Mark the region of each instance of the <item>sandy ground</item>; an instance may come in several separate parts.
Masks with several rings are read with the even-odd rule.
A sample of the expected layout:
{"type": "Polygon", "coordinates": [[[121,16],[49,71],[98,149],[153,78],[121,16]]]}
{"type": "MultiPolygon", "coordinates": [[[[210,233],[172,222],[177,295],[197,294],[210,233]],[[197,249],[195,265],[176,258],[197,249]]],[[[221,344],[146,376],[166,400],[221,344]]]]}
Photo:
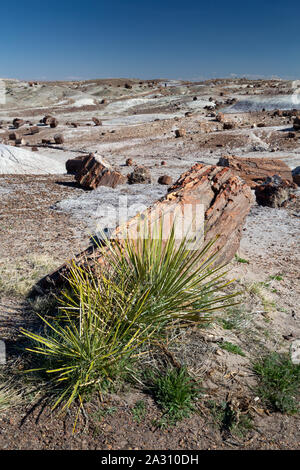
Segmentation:
{"type": "MultiPolygon", "coordinates": [[[[151,170],[152,185],[123,185],[113,189],[101,187],[91,193],[77,187],[71,175],[9,175],[0,173],[0,284],[18,286],[9,293],[5,288],[0,289],[0,336],[7,341],[9,364],[16,364],[15,348],[20,325],[30,325],[32,314],[21,290],[87,246],[91,237],[98,229],[113,223],[111,213],[125,196],[132,216],[140,204],[147,206],[166,193],[168,187],[157,184],[158,176],[169,175],[174,181],[196,162],[215,164],[221,156],[228,154],[243,156],[280,158],[292,168],[300,165],[300,138],[288,136],[293,127],[290,117],[273,116],[273,109],[300,107],[296,83],[284,81],[213,80],[201,83],[163,82],[157,81],[99,80],[84,82],[61,82],[41,83],[30,88],[28,83],[9,80],[7,84],[7,102],[0,107],[0,142],[11,146],[12,119],[19,117],[29,122],[16,131],[27,141],[21,148],[30,152],[33,145],[40,150],[33,153],[63,165],[67,159],[90,152],[97,152],[125,175],[131,171],[125,164],[127,157],[151,170]],[[215,118],[213,109],[204,109],[217,103],[217,111],[225,109],[227,119],[236,123],[236,129],[224,131],[215,118]],[[58,127],[53,129],[38,122],[46,113],[58,117],[58,127]],[[57,132],[63,134],[65,140],[63,145],[41,144],[42,139],[52,139],[57,132]],[[39,126],[39,133],[26,136],[29,123],[39,126]],[[179,128],[186,129],[186,138],[175,138],[174,131],[179,128]],[[102,119],[102,126],[93,126],[93,116],[102,119]],[[77,129],[71,126],[71,122],[79,123],[77,129]],[[265,127],[254,127],[262,122],[265,127]],[[125,82],[133,88],[125,88],[125,82]]],[[[300,337],[299,290],[299,228],[300,206],[299,197],[285,209],[273,209],[254,206],[247,218],[238,255],[249,263],[232,262],[230,276],[236,278],[244,293],[240,329],[227,331],[216,320],[207,331],[195,330],[186,332],[169,346],[178,360],[189,365],[190,372],[202,380],[206,390],[206,400],[227,400],[227,395],[249,397],[253,404],[255,397],[252,390],[255,380],[251,367],[252,357],[259,357],[266,351],[288,351],[292,340],[300,337]],[[207,342],[207,333],[239,345],[247,356],[239,356],[223,350],[218,342],[207,342]],[[279,281],[269,278],[278,274],[283,278],[279,281]]],[[[207,410],[185,421],[177,428],[163,431],[150,424],[160,414],[151,397],[139,390],[123,392],[100,405],[116,408],[115,414],[94,419],[100,404],[92,402],[89,406],[89,424],[82,419],[76,436],[71,435],[72,415],[63,420],[38,408],[29,413],[30,407],[12,410],[0,415],[0,448],[144,448],[210,449],[218,448],[299,449],[300,435],[299,418],[269,412],[263,409],[254,413],[254,429],[242,438],[225,435],[206,414],[207,410]],[[132,418],[132,405],[142,397],[148,403],[147,419],[138,425],[132,418]]]]}

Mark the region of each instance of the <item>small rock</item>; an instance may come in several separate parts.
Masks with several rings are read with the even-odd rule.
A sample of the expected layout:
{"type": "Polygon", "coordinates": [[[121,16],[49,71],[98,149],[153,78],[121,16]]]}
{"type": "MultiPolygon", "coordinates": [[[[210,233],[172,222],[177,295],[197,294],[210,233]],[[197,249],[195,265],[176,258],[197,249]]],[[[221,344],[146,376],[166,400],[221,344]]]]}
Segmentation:
{"type": "Polygon", "coordinates": [[[295,185],[286,180],[283,180],[279,175],[275,175],[271,177],[267,177],[261,185],[256,185],[255,190],[256,200],[259,205],[277,208],[285,205],[289,199],[291,199],[292,192],[295,188],[295,185]]]}
{"type": "Polygon", "coordinates": [[[102,121],[99,119],[95,117],[93,117],[92,120],[94,122],[95,126],[100,126],[102,125],[102,121]]]}
{"type": "Polygon", "coordinates": [[[182,128],[178,128],[180,129],[176,129],[175,132],[175,137],[177,138],[181,137],[185,137],[186,135],[186,130],[182,128]]]}
{"type": "Polygon", "coordinates": [[[132,173],[128,175],[128,183],[131,184],[151,184],[151,175],[149,169],[145,167],[141,166],[137,166],[132,173]]]}
{"type": "Polygon", "coordinates": [[[300,129],[300,116],[298,116],[294,119],[293,123],[293,127],[295,131],[299,131],[300,129]]]}
{"type": "Polygon", "coordinates": [[[163,175],[158,178],[158,183],[162,185],[171,185],[172,183],[172,179],[171,177],[167,175],[163,175]]]}
{"type": "Polygon", "coordinates": [[[58,134],[54,135],[54,140],[56,144],[63,144],[64,142],[64,138],[62,134],[58,134]]]}
{"type": "Polygon", "coordinates": [[[223,127],[224,130],[230,130],[235,128],[235,123],[231,122],[224,122],[223,127]]]}
{"type": "Polygon", "coordinates": [[[132,166],[133,164],[133,160],[130,158],[129,157],[126,161],[126,166],[132,166]]]}
{"type": "Polygon", "coordinates": [[[52,128],[56,128],[58,125],[58,120],[56,118],[52,118],[50,122],[50,127],[52,128]]]}

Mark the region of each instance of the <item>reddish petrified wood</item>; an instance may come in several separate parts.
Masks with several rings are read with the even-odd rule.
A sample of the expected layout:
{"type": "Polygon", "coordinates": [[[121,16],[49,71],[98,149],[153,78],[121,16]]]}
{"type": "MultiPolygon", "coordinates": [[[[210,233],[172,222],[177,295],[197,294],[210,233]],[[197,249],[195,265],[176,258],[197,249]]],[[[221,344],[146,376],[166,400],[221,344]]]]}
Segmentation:
{"type": "MultiPolygon", "coordinates": [[[[144,218],[150,225],[157,222],[159,217],[164,217],[164,225],[165,219],[172,220],[167,217],[175,208],[177,214],[182,214],[187,204],[193,205],[203,204],[204,208],[205,236],[204,242],[208,242],[219,235],[215,248],[222,250],[221,262],[225,263],[230,261],[238,249],[245,219],[254,200],[251,188],[229,169],[216,166],[207,166],[200,164],[196,164],[187,172],[183,174],[169,190],[168,194],[143,213],[144,218]]],[[[52,286],[57,287],[63,283],[69,268],[68,262],[40,281],[36,289],[48,289],[52,286]]],[[[100,258],[96,247],[90,246],[76,257],[76,262],[80,264],[87,263],[92,266],[95,259],[100,258]]],[[[125,231],[130,234],[135,232],[137,226],[140,222],[140,215],[134,217],[114,231],[112,237],[116,238],[125,231]]],[[[164,226],[164,234],[167,235],[166,231],[170,229],[170,221],[168,226],[164,226]]],[[[86,162],[94,165],[94,160],[90,159],[86,162]]]]}
{"type": "Polygon", "coordinates": [[[276,174],[287,180],[292,182],[292,175],[290,167],[279,159],[261,158],[253,158],[230,156],[224,156],[218,161],[217,165],[231,168],[233,171],[247,182],[251,188],[255,188],[257,184],[261,184],[266,177],[270,177],[276,174]]]}

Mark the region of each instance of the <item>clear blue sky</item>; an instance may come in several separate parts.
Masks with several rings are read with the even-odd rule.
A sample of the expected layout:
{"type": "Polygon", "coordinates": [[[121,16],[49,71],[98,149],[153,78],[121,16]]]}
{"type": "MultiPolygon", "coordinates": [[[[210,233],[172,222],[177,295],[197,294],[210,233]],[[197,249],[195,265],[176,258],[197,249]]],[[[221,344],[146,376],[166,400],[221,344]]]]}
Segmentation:
{"type": "Polygon", "coordinates": [[[224,77],[232,74],[254,76],[279,76],[285,78],[300,78],[300,0],[253,0],[249,1],[189,0],[116,0],[112,1],[106,0],[40,0],[16,1],[1,3],[0,12],[1,17],[0,38],[0,77],[12,77],[24,79],[80,79],[114,77],[201,79],[211,77],[224,77]]]}

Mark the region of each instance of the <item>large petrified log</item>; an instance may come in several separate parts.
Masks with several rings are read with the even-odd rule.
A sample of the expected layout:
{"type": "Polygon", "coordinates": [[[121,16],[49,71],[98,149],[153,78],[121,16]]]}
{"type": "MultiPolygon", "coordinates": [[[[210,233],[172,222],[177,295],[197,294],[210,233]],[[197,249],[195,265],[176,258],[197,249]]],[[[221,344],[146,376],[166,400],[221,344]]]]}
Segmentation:
{"type": "MultiPolygon", "coordinates": [[[[215,248],[222,250],[221,261],[225,263],[231,260],[239,246],[244,221],[254,200],[252,192],[248,185],[233,173],[231,169],[214,166],[207,166],[200,164],[196,164],[188,172],[184,173],[170,189],[165,197],[157,201],[154,205],[143,212],[142,218],[150,224],[157,223],[159,217],[163,217],[164,233],[171,227],[165,225],[165,220],[172,220],[166,216],[176,209],[176,215],[184,213],[187,206],[203,205],[206,232],[204,240],[205,244],[219,235],[215,248]]],[[[42,291],[62,285],[70,267],[67,262],[57,270],[44,278],[36,285],[37,291],[42,291]]],[[[141,219],[141,215],[137,215],[116,229],[111,238],[122,238],[124,232],[128,235],[137,233],[137,227],[141,219]]],[[[97,248],[90,246],[75,258],[78,264],[87,263],[92,265],[99,255],[97,248]]]]}
{"type": "Polygon", "coordinates": [[[217,165],[230,168],[237,174],[246,181],[246,182],[251,188],[255,188],[256,184],[261,184],[266,177],[270,177],[276,174],[284,179],[292,182],[292,175],[290,167],[279,159],[259,158],[254,158],[231,156],[224,156],[219,159],[217,165]]]}
{"type": "Polygon", "coordinates": [[[86,158],[82,160],[82,164],[79,170],[75,176],[76,181],[85,189],[94,189],[99,186],[108,186],[113,188],[117,186],[118,184],[122,184],[126,182],[126,177],[120,173],[113,170],[111,166],[101,157],[90,154],[86,158]]]}

